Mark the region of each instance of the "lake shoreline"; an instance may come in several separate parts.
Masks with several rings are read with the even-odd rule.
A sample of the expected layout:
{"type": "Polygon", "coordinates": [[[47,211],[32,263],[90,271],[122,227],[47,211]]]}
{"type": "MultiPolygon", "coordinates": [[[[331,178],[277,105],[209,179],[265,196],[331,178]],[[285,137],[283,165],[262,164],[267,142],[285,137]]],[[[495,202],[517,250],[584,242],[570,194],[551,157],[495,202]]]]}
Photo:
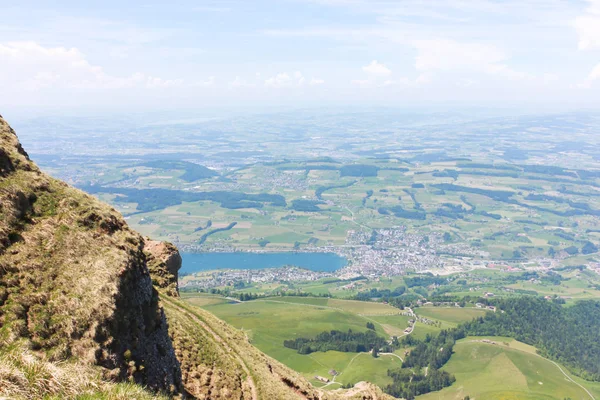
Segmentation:
{"type": "Polygon", "coordinates": [[[248,270],[273,269],[287,267],[295,267],[315,272],[335,272],[347,266],[349,261],[344,257],[332,252],[280,252],[259,251],[255,252],[238,251],[234,252],[203,252],[199,253],[181,252],[183,263],[179,273],[190,274],[198,272],[218,270],[248,270]]]}

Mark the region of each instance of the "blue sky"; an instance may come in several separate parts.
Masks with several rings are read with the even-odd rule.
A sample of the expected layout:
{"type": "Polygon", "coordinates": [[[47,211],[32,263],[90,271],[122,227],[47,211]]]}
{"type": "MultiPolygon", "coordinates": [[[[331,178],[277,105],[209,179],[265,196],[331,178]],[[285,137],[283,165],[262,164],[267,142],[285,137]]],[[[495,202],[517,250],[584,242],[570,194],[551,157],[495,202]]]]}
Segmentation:
{"type": "Polygon", "coordinates": [[[0,30],[0,108],[68,109],[145,109],[220,106],[253,107],[292,106],[356,105],[404,107],[408,106],[447,105],[568,109],[597,108],[600,103],[600,0],[584,1],[534,0],[457,0],[437,1],[371,0],[181,1],[177,2],[133,1],[24,1],[3,3],[0,30]]]}

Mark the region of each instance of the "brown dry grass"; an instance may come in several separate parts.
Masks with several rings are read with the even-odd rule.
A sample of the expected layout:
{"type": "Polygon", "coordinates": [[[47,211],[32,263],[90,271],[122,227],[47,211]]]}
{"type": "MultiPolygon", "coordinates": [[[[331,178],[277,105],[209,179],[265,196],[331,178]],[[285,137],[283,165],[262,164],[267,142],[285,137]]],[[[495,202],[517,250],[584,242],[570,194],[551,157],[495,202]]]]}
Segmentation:
{"type": "Polygon", "coordinates": [[[0,398],[21,399],[94,399],[116,400],[135,399],[143,400],[150,399],[167,399],[146,391],[140,386],[129,384],[120,384],[103,381],[100,371],[96,368],[72,362],[53,363],[42,360],[30,351],[20,345],[0,351],[0,398]]]}

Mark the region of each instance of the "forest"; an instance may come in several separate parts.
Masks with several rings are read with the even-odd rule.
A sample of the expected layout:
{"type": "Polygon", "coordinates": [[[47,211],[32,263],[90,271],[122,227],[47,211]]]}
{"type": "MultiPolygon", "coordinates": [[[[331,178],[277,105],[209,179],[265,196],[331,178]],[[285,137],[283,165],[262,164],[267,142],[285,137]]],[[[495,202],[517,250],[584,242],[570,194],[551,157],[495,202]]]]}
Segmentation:
{"type": "Polygon", "coordinates": [[[378,335],[372,330],[365,332],[355,332],[351,330],[344,332],[336,330],[322,332],[313,339],[303,338],[298,338],[291,340],[285,340],[283,344],[285,347],[297,350],[299,354],[308,354],[319,351],[328,351],[332,350],[344,352],[366,352],[388,346],[386,339],[378,335]]]}
{"type": "Polygon", "coordinates": [[[507,336],[537,347],[541,355],[561,363],[578,375],[586,379],[600,381],[600,343],[598,336],[600,329],[600,303],[595,301],[581,301],[570,307],[565,307],[555,302],[536,297],[519,297],[499,300],[494,300],[493,304],[503,311],[502,313],[487,313],[484,317],[476,319],[463,325],[464,329],[469,335],[480,336],[507,336]]]}
{"type": "Polygon", "coordinates": [[[171,206],[178,205],[183,202],[206,201],[212,201],[220,203],[221,207],[232,209],[245,208],[262,208],[264,203],[282,207],[287,205],[285,198],[281,195],[264,193],[252,194],[237,192],[222,191],[202,192],[193,192],[180,190],[158,189],[140,189],[96,186],[90,185],[91,186],[81,187],[81,189],[91,194],[104,193],[120,194],[126,197],[125,201],[138,204],[138,211],[143,212],[158,210],[171,206]]]}
{"type": "Polygon", "coordinates": [[[295,199],[297,200],[293,200],[290,208],[296,211],[307,212],[318,212],[322,210],[317,205],[324,204],[324,202],[317,200],[299,199],[295,199]]]}
{"type": "Polygon", "coordinates": [[[451,358],[455,341],[464,338],[466,333],[461,329],[454,329],[450,330],[443,330],[436,336],[427,335],[424,340],[419,340],[409,335],[402,340],[401,346],[414,347],[406,357],[401,368],[388,370],[388,374],[394,382],[385,388],[385,392],[396,397],[409,400],[413,399],[418,395],[436,391],[451,385],[456,380],[452,375],[439,369],[451,358]]]}
{"type": "Polygon", "coordinates": [[[184,161],[160,160],[154,160],[139,164],[139,166],[166,170],[174,169],[175,170],[184,170],[184,173],[179,178],[187,182],[193,182],[202,179],[210,178],[219,175],[217,172],[202,165],[184,161]]]}

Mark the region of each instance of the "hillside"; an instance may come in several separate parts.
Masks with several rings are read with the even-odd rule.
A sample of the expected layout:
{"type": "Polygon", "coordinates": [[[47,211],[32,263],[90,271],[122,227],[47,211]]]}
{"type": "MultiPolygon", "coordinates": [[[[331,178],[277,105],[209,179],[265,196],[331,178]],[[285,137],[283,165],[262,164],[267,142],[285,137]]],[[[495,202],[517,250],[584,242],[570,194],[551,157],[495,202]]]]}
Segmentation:
{"type": "Polygon", "coordinates": [[[44,174],[28,157],[10,126],[0,116],[0,398],[59,398],[140,399],[160,396],[206,399],[389,399],[379,389],[364,382],[347,391],[319,392],[301,376],[251,346],[244,334],[203,310],[189,307],[177,299],[177,272],[182,262],[176,248],[169,244],[147,240],[129,228],[119,213],[90,196],[44,174]]]}

